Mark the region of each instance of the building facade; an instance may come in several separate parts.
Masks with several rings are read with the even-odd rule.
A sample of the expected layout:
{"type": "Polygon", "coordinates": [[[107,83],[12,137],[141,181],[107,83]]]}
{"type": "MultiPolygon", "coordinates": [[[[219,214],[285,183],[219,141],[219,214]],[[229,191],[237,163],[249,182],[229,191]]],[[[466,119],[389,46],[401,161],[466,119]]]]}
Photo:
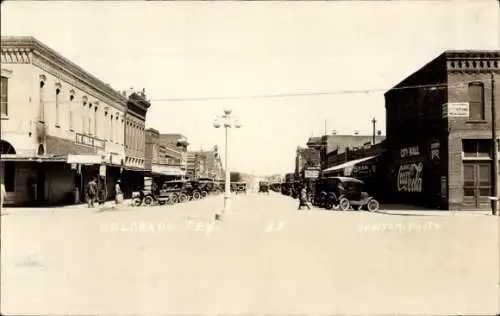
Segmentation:
{"type": "MultiPolygon", "coordinates": [[[[379,135],[340,135],[334,134],[332,135],[325,135],[321,137],[321,151],[320,155],[321,165],[321,169],[325,169],[330,167],[333,165],[333,161],[328,161],[328,157],[334,156],[337,154],[341,154],[348,150],[355,150],[368,147],[375,144],[382,142],[385,138],[385,136],[379,135]],[[335,151],[335,155],[331,154],[335,151]],[[375,138],[375,143],[372,142],[375,138]]],[[[314,146],[318,148],[318,141],[314,141],[314,146]]]]}
{"type": "Polygon", "coordinates": [[[206,151],[202,150],[198,151],[189,151],[187,154],[187,177],[191,179],[207,179],[220,180],[224,179],[224,170],[222,166],[222,162],[216,145],[212,150],[206,151]]]}
{"type": "Polygon", "coordinates": [[[91,178],[99,175],[102,164],[106,170],[108,190],[111,191],[115,181],[119,176],[120,168],[125,157],[124,144],[124,122],[127,100],[124,96],[44,44],[31,37],[1,37],[1,73],[2,87],[1,120],[2,180],[6,184],[8,204],[44,204],[71,203],[82,199],[82,193],[85,185],[91,178]]]}
{"type": "Polygon", "coordinates": [[[145,127],[147,112],[151,104],[146,97],[145,90],[139,91],[135,91],[132,89],[128,91],[123,91],[122,94],[128,98],[125,115],[124,129],[125,145],[125,159],[122,170],[122,189],[126,198],[130,197],[133,191],[142,189],[144,182],[145,163],[146,141],[146,131],[145,127]]]}
{"type": "Polygon", "coordinates": [[[154,129],[150,128],[146,130],[146,145],[145,156],[146,158],[145,167],[149,174],[157,184],[161,186],[164,181],[183,179],[186,175],[186,170],[184,165],[185,155],[183,152],[179,151],[179,148],[169,143],[160,143],[160,132],[154,129]]]}
{"type": "Polygon", "coordinates": [[[498,108],[497,104],[500,97],[500,89],[497,83],[499,75],[500,51],[447,51],[442,54],[411,75],[385,94],[387,131],[387,147],[389,158],[393,164],[388,185],[395,198],[402,202],[453,210],[470,210],[490,208],[489,198],[495,185],[494,174],[493,155],[498,149],[492,137],[492,121],[496,121],[497,130],[499,125],[499,114],[497,109],[496,118],[492,116],[492,107],[498,108]]]}

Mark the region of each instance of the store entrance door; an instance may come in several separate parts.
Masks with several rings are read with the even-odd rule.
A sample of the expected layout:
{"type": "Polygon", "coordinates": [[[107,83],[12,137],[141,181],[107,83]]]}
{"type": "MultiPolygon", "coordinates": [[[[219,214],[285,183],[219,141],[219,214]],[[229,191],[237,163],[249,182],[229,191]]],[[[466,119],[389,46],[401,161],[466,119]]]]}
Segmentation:
{"type": "Polygon", "coordinates": [[[492,188],[492,172],[491,163],[487,162],[464,162],[464,204],[464,209],[482,209],[490,207],[490,201],[487,197],[491,196],[492,188]]]}

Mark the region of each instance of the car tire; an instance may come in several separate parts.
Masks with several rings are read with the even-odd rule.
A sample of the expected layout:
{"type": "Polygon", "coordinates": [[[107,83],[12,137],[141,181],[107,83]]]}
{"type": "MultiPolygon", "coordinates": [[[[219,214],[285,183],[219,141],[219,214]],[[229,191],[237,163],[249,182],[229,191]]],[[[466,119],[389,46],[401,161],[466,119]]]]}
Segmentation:
{"type": "Polygon", "coordinates": [[[171,194],[169,198],[169,204],[175,204],[179,202],[179,198],[177,194],[173,193],[175,194],[171,194]]]}
{"type": "Polygon", "coordinates": [[[339,201],[338,207],[339,205],[340,210],[345,211],[349,210],[350,206],[350,203],[348,199],[346,198],[341,198],[339,201]]]}
{"type": "Polygon", "coordinates": [[[146,196],[148,197],[145,197],[143,203],[145,204],[143,205],[150,206],[153,204],[153,198],[150,196],[146,196]]]}
{"type": "Polygon", "coordinates": [[[198,200],[202,197],[201,196],[200,192],[196,191],[192,193],[192,200],[198,200]]]}
{"type": "Polygon", "coordinates": [[[141,199],[137,198],[134,198],[132,201],[132,205],[137,207],[141,205],[142,203],[141,199]]]}
{"type": "Polygon", "coordinates": [[[182,193],[180,195],[179,193],[178,199],[178,203],[183,203],[188,201],[188,196],[186,194],[182,193]]]}
{"type": "Polygon", "coordinates": [[[373,212],[375,212],[379,210],[380,205],[378,201],[374,199],[370,199],[367,204],[366,206],[368,211],[373,212]]]}
{"type": "Polygon", "coordinates": [[[202,191],[201,194],[202,198],[206,198],[208,196],[208,192],[206,191],[202,191]]]}

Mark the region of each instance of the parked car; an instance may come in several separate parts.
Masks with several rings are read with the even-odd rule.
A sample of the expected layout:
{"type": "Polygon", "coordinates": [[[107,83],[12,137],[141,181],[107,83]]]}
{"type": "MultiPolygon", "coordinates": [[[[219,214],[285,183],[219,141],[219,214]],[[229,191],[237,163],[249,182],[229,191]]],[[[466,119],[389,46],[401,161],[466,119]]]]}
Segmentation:
{"type": "Polygon", "coordinates": [[[365,190],[365,186],[364,182],[358,179],[350,177],[328,177],[326,178],[321,178],[316,181],[316,190],[314,196],[314,204],[319,207],[323,207],[327,209],[333,209],[348,210],[352,208],[359,210],[365,208],[371,212],[379,210],[379,202],[365,190]]]}
{"type": "Polygon", "coordinates": [[[269,183],[266,181],[260,181],[259,184],[259,193],[265,193],[269,194],[269,183]]]}
{"type": "Polygon", "coordinates": [[[172,181],[168,181],[164,182],[160,190],[159,196],[166,198],[171,199],[173,203],[182,203],[188,201],[189,197],[188,193],[190,193],[190,189],[188,188],[187,181],[183,180],[174,180],[172,181]]]}
{"type": "Polygon", "coordinates": [[[338,177],[340,184],[341,189],[339,193],[339,206],[341,210],[346,210],[350,208],[354,208],[358,210],[366,209],[371,212],[377,211],[379,209],[380,205],[377,199],[376,199],[367,192],[366,191],[365,183],[358,179],[347,177],[338,177]]]}

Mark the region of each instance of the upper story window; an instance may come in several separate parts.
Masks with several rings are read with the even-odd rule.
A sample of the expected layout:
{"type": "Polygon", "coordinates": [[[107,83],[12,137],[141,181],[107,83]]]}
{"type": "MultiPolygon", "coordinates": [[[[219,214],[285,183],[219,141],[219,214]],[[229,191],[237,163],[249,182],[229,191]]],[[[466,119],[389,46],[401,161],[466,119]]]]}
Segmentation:
{"type": "Polygon", "coordinates": [[[55,86],[56,87],[55,91],[55,95],[56,119],[56,127],[60,127],[59,116],[60,109],[59,98],[61,90],[61,85],[60,83],[56,83],[55,86]]]}
{"type": "Polygon", "coordinates": [[[463,139],[463,150],[464,158],[490,158],[492,155],[492,144],[491,140],[487,139],[463,139]]]}
{"type": "Polygon", "coordinates": [[[484,92],[484,87],[483,83],[479,82],[474,82],[469,84],[468,90],[469,98],[469,108],[470,106],[469,119],[472,120],[485,120],[485,115],[484,92]]]}
{"type": "Polygon", "coordinates": [[[0,114],[3,116],[7,116],[8,114],[8,78],[3,76],[1,78],[1,92],[0,96],[1,108],[0,114]]]}

